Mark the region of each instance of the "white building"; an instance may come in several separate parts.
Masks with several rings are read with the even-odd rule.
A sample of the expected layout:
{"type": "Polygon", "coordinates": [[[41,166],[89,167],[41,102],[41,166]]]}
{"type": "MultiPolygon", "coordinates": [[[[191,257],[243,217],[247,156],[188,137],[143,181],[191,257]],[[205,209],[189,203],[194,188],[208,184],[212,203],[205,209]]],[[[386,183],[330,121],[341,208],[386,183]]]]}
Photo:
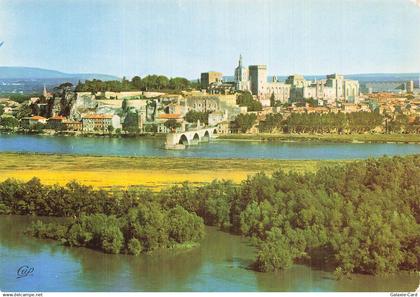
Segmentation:
{"type": "Polygon", "coordinates": [[[242,56],[240,56],[238,65],[235,69],[235,86],[237,91],[249,91],[260,100],[263,106],[270,106],[270,99],[274,94],[274,99],[282,103],[299,101],[311,98],[332,104],[337,101],[342,101],[352,103],[356,103],[360,95],[359,82],[354,80],[345,79],[343,75],[335,74],[327,75],[326,79],[317,81],[306,81],[302,75],[296,74],[289,76],[285,82],[279,82],[274,76],[272,82],[267,81],[267,65],[252,65],[247,68],[242,65],[242,56]]]}

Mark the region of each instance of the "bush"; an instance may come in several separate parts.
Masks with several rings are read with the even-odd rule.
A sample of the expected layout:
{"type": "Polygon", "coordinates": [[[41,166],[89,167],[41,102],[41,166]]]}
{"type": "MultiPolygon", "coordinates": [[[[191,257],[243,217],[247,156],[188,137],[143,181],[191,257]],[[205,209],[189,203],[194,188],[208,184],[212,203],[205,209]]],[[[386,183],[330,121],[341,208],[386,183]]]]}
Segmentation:
{"type": "Polygon", "coordinates": [[[102,250],[108,253],[111,253],[115,254],[119,253],[124,243],[124,240],[123,235],[120,229],[116,226],[106,226],[103,230],[101,236],[102,246],[102,250]]]}
{"type": "Polygon", "coordinates": [[[139,240],[135,238],[133,238],[129,240],[128,245],[128,252],[133,255],[138,255],[142,252],[142,248],[141,244],[139,240]]]}

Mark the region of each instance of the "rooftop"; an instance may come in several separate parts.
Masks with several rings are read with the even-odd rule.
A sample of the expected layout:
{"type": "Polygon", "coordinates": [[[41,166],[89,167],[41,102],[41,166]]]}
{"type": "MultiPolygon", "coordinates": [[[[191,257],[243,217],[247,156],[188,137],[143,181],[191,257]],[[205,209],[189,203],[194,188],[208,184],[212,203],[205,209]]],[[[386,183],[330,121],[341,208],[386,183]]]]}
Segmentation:
{"type": "Polygon", "coordinates": [[[161,119],[177,119],[182,118],[181,114],[160,114],[159,117],[161,119]]]}
{"type": "Polygon", "coordinates": [[[83,115],[82,118],[85,119],[112,119],[113,115],[107,114],[86,114],[88,115],[83,115]]]}
{"type": "Polygon", "coordinates": [[[50,120],[63,120],[67,119],[63,116],[54,116],[50,118],[48,119],[50,120]]]}
{"type": "Polygon", "coordinates": [[[33,117],[29,117],[33,120],[45,120],[47,119],[41,116],[31,116],[33,117]]]}

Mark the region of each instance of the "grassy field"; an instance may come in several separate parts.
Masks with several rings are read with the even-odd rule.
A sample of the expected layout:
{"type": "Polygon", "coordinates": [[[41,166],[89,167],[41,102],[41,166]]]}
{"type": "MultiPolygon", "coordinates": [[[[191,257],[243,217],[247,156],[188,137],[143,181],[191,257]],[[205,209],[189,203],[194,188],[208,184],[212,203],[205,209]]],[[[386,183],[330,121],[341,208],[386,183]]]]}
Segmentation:
{"type": "Polygon", "coordinates": [[[384,143],[388,142],[409,143],[420,143],[420,134],[345,134],[341,135],[337,134],[277,134],[262,133],[258,134],[238,134],[220,135],[219,139],[244,140],[273,141],[310,141],[333,142],[365,142],[384,143]]]}
{"type": "Polygon", "coordinates": [[[308,172],[314,172],[321,166],[346,162],[342,161],[285,160],[225,159],[179,158],[131,157],[88,156],[11,153],[0,153],[0,181],[11,178],[27,181],[36,175],[44,184],[53,184],[57,183],[63,185],[72,180],[76,180],[84,184],[100,188],[139,186],[144,186],[156,191],[164,187],[186,181],[199,185],[217,179],[231,180],[236,183],[242,182],[249,175],[262,171],[269,173],[279,169],[287,171],[308,172]]]}

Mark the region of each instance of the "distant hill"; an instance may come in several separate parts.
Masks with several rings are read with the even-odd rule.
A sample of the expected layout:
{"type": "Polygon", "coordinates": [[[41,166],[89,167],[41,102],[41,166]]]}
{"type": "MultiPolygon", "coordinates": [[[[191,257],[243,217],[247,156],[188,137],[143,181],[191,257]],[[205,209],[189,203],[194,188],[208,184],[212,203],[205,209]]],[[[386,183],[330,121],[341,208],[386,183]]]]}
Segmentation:
{"type": "Polygon", "coordinates": [[[14,67],[0,66],[0,79],[14,79],[27,80],[34,79],[38,80],[43,79],[59,79],[82,80],[92,79],[107,80],[117,80],[121,78],[115,76],[103,74],[89,73],[80,73],[72,74],[60,72],[58,71],[39,68],[25,67],[14,67]]]}

